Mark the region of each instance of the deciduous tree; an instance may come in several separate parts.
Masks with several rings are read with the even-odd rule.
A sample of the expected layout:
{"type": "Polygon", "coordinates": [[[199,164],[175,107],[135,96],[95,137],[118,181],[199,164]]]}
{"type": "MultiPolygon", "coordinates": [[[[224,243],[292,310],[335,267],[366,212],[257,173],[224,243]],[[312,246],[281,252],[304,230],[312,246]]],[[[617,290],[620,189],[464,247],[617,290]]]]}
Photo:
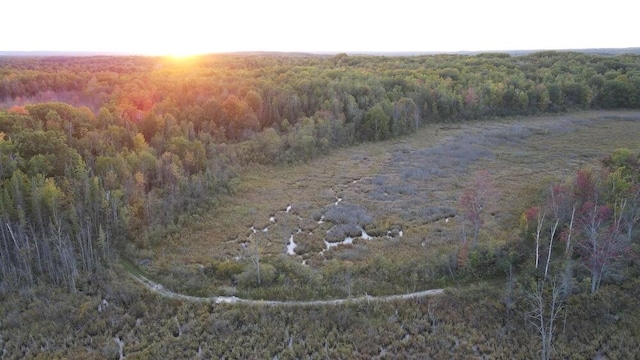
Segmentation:
{"type": "Polygon", "coordinates": [[[580,229],[580,238],[578,242],[584,265],[589,269],[591,276],[591,292],[597,291],[600,287],[603,277],[608,274],[614,274],[616,265],[621,258],[628,254],[629,250],[629,245],[613,223],[612,210],[608,205],[600,205],[596,202],[587,201],[582,207],[577,218],[580,229]]]}
{"type": "Polygon", "coordinates": [[[553,352],[553,344],[556,333],[556,322],[560,314],[564,307],[565,300],[560,285],[554,280],[550,280],[539,279],[532,284],[532,289],[527,292],[527,299],[529,303],[530,310],[528,317],[529,324],[533,326],[537,333],[540,339],[541,348],[540,355],[541,359],[546,360],[550,359],[553,352]]]}
{"type": "Polygon", "coordinates": [[[489,173],[485,170],[481,170],[474,173],[473,177],[464,189],[459,201],[460,205],[463,209],[465,220],[471,224],[473,231],[473,246],[476,246],[481,227],[484,222],[484,215],[495,203],[497,195],[493,182],[489,173]]]}

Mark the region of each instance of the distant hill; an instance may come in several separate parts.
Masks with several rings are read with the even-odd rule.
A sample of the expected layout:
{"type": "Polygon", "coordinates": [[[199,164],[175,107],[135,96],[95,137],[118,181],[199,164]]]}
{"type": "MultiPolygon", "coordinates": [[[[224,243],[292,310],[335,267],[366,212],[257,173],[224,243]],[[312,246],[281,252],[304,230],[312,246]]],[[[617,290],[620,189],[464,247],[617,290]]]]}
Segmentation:
{"type": "MultiPolygon", "coordinates": [[[[346,53],[350,55],[398,56],[412,56],[444,54],[467,55],[471,56],[483,53],[505,53],[515,56],[520,56],[548,50],[542,49],[530,49],[528,50],[495,50],[446,52],[440,51],[397,51],[393,52],[375,51],[347,51],[346,53]]],[[[0,51],[0,56],[27,57],[91,56],[126,56],[137,55],[146,56],[143,54],[120,52],[75,51],[0,51]]],[[[551,50],[559,52],[576,52],[588,54],[610,55],[631,54],[640,55],[640,47],[632,47],[628,48],[598,48],[576,49],[563,49],[551,50]]],[[[298,56],[321,55],[334,55],[342,52],[341,51],[301,52],[280,52],[258,51],[244,51],[242,52],[234,52],[230,54],[262,55],[269,56],[298,56]]]]}
{"type": "Polygon", "coordinates": [[[346,52],[347,54],[354,55],[366,55],[389,56],[409,56],[432,55],[442,54],[465,55],[469,55],[471,56],[483,53],[506,53],[513,56],[520,56],[545,51],[570,52],[575,52],[589,54],[609,55],[632,54],[640,54],[640,47],[634,47],[630,48],[601,48],[579,49],[559,49],[553,50],[539,49],[517,50],[493,50],[471,51],[460,51],[448,52],[428,51],[422,52],[418,51],[394,52],[375,52],[377,51],[346,52]]]}
{"type": "MultiPolygon", "coordinates": [[[[565,52],[576,52],[588,54],[609,55],[633,54],[637,55],[640,54],[640,47],[632,47],[628,48],[599,48],[577,49],[564,49],[554,50],[552,51],[565,52]]],[[[515,56],[522,55],[526,55],[537,52],[546,51],[542,49],[537,50],[525,50],[503,51],[515,56]]]]}
{"type": "Polygon", "coordinates": [[[103,52],[81,51],[0,51],[0,56],[27,57],[55,57],[66,56],[70,57],[87,56],[121,56],[134,55],[133,53],[117,52],[103,52]]]}

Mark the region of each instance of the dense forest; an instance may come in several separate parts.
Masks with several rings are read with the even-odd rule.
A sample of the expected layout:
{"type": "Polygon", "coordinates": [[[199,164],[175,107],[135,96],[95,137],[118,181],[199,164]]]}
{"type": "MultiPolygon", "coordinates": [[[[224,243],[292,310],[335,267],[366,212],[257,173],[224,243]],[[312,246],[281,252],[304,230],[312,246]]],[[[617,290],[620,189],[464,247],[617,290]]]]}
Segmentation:
{"type": "MultiPolygon", "coordinates": [[[[581,53],[545,51],[522,56],[493,53],[473,55],[437,55],[404,57],[284,54],[221,54],[181,59],[146,57],[5,57],[0,59],[0,299],[33,286],[51,286],[77,294],[81,282],[101,279],[103,271],[132,251],[149,248],[176,232],[200,213],[215,207],[221,196],[234,193],[236,173],[252,165],[297,164],[358,143],[384,140],[409,135],[429,123],[451,123],[592,109],[640,109],[640,55],[590,55],[581,53]]],[[[566,248],[563,258],[587,260],[593,293],[601,286],[601,280],[621,264],[613,260],[630,252],[633,228],[638,221],[638,154],[620,151],[605,160],[602,172],[580,172],[572,183],[558,185],[543,205],[529,209],[521,218],[528,237],[536,233],[536,269],[540,288],[553,268],[542,234],[571,236],[572,227],[582,226],[584,239],[592,239],[591,250],[584,241],[566,248]]],[[[469,260],[463,252],[458,261],[465,265],[469,260]]],[[[568,262],[557,262],[563,270],[568,262]]]]}

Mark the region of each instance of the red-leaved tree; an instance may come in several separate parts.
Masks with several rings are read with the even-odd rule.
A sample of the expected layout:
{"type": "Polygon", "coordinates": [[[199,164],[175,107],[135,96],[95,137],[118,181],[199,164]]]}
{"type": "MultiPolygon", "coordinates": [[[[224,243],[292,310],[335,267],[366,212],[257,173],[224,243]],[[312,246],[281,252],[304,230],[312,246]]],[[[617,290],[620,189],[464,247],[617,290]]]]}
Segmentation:
{"type": "Polygon", "coordinates": [[[484,213],[495,203],[496,197],[496,193],[493,182],[489,173],[485,170],[481,170],[474,173],[474,177],[464,190],[460,198],[460,205],[464,212],[465,220],[471,224],[473,231],[473,246],[477,245],[478,236],[481,228],[484,222],[484,213]]]}
{"type": "Polygon", "coordinates": [[[578,243],[582,259],[584,264],[589,270],[591,274],[591,292],[593,293],[599,289],[603,276],[608,274],[612,274],[620,260],[629,254],[630,248],[625,236],[621,233],[619,228],[613,218],[613,211],[608,205],[599,205],[597,202],[587,201],[583,205],[577,218],[580,234],[580,239],[578,243]]]}

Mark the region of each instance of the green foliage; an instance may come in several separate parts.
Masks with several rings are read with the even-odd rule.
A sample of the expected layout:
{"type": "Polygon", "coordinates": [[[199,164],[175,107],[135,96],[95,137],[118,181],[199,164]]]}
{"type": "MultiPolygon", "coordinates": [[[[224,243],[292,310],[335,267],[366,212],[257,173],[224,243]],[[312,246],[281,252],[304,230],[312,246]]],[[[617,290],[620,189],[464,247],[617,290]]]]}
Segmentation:
{"type": "Polygon", "coordinates": [[[361,135],[363,139],[369,139],[377,141],[387,139],[389,136],[389,127],[390,117],[386,113],[382,106],[382,105],[377,104],[366,113],[363,126],[361,130],[361,135]]]}
{"type": "Polygon", "coordinates": [[[211,275],[221,280],[225,280],[230,281],[234,279],[238,275],[242,273],[245,267],[242,263],[227,260],[220,262],[213,262],[211,266],[211,275]]]}
{"type": "Polygon", "coordinates": [[[47,176],[63,176],[67,167],[82,160],[77,151],[67,145],[63,135],[54,131],[50,130],[46,132],[39,130],[24,129],[12,137],[18,155],[27,162],[23,170],[31,175],[40,174],[47,176]]]}
{"type": "Polygon", "coordinates": [[[277,272],[274,266],[270,264],[266,263],[262,263],[259,265],[260,279],[260,284],[258,284],[258,267],[249,265],[245,267],[244,271],[237,276],[238,284],[241,287],[247,287],[268,286],[273,283],[277,276],[277,272]]]}
{"type": "Polygon", "coordinates": [[[636,108],[638,105],[638,90],[633,83],[630,82],[624,75],[615,79],[605,81],[602,88],[599,92],[595,102],[601,107],[609,109],[616,108],[636,108]]]}

